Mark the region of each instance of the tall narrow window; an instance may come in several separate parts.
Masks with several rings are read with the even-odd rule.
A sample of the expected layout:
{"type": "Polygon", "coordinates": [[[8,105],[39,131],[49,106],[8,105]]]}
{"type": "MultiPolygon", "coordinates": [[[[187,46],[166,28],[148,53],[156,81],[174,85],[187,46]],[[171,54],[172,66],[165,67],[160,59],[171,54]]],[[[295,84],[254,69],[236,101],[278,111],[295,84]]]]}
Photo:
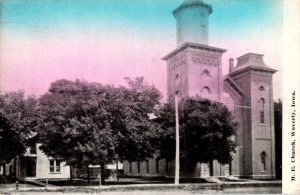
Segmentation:
{"type": "Polygon", "coordinates": [[[166,173],[170,173],[169,172],[168,160],[166,160],[166,168],[165,166],[166,170],[166,173]]]}
{"type": "Polygon", "coordinates": [[[180,75],[178,74],[177,73],[175,77],[175,81],[177,84],[180,80],[180,75]]]}
{"type": "Polygon", "coordinates": [[[266,156],[267,156],[265,151],[263,151],[260,156],[261,157],[261,161],[262,171],[264,171],[265,173],[266,169],[266,156]]]}
{"type": "Polygon", "coordinates": [[[50,173],[54,173],[55,167],[55,165],[53,164],[55,164],[54,161],[55,160],[49,160],[50,166],[50,173]]]}
{"type": "Polygon", "coordinates": [[[264,112],[265,108],[265,101],[262,97],[259,102],[260,104],[260,123],[263,124],[265,123],[265,110],[264,112]]]}
{"type": "Polygon", "coordinates": [[[61,172],[61,163],[58,159],[56,162],[56,167],[55,171],[58,173],[61,172]]]}
{"type": "Polygon", "coordinates": [[[148,175],[149,172],[149,160],[146,160],[146,171],[148,175]]]}
{"type": "Polygon", "coordinates": [[[132,162],[129,162],[129,171],[131,175],[132,172],[132,162]]]}
{"type": "Polygon", "coordinates": [[[140,173],[140,162],[138,160],[137,164],[138,174],[140,173]]]}
{"type": "Polygon", "coordinates": [[[156,158],[156,173],[159,173],[159,160],[160,159],[156,158]]]}

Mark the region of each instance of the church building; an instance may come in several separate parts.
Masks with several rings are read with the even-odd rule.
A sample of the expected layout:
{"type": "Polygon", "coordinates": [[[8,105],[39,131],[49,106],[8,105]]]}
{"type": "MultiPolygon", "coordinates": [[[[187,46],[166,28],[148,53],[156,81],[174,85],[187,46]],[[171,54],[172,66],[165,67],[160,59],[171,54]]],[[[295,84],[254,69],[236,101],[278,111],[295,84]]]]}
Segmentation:
{"type": "MultiPolygon", "coordinates": [[[[222,72],[222,56],[227,50],[209,45],[209,17],[213,12],[212,6],[200,0],[184,0],[182,4],[173,11],[177,26],[177,47],[162,59],[166,61],[167,67],[167,94],[169,102],[173,102],[176,94],[181,97],[194,96],[198,96],[220,102],[226,105],[233,114],[239,125],[236,138],[238,143],[237,152],[232,154],[233,160],[230,165],[222,165],[215,161],[210,165],[203,163],[198,163],[195,168],[193,173],[188,177],[205,177],[212,176],[221,177],[230,175],[242,178],[267,179],[271,179],[275,178],[275,150],[274,127],[273,93],[272,76],[276,71],[270,68],[265,64],[262,54],[248,53],[237,58],[236,66],[233,58],[229,59],[229,73],[224,76],[222,72]]],[[[174,162],[169,162],[159,159],[149,159],[143,162],[124,162],[124,174],[130,176],[167,176],[174,177],[174,162]]]]}

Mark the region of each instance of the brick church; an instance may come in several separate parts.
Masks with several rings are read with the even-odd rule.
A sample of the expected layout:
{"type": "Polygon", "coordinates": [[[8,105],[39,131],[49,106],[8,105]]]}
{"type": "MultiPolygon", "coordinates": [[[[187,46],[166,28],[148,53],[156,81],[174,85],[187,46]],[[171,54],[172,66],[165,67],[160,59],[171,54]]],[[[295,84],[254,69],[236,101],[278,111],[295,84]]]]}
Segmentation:
{"type": "MultiPolygon", "coordinates": [[[[237,135],[238,146],[236,153],[232,153],[233,161],[228,165],[222,165],[215,161],[210,165],[203,163],[198,163],[195,167],[194,172],[188,177],[226,176],[230,175],[245,178],[267,179],[275,178],[275,155],[273,93],[272,75],[277,71],[268,67],[263,60],[263,55],[254,53],[248,53],[237,58],[237,65],[234,64],[234,59],[229,59],[229,72],[225,77],[222,73],[222,56],[226,51],[226,49],[210,46],[208,41],[209,23],[209,17],[213,11],[212,6],[200,0],[184,0],[182,4],[173,11],[177,26],[177,47],[162,59],[167,63],[167,82],[168,101],[173,101],[176,94],[182,97],[199,95],[201,97],[224,103],[231,110],[239,124],[237,135]]],[[[124,162],[124,171],[125,175],[138,176],[174,176],[174,161],[170,162],[163,160],[154,158],[141,162],[124,162]]]]}

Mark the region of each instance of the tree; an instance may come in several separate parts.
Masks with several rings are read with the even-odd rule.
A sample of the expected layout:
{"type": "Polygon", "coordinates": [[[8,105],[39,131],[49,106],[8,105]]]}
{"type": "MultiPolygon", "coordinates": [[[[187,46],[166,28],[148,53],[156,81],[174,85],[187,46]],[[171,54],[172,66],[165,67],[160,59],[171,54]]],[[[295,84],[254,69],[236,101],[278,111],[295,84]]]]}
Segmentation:
{"type": "Polygon", "coordinates": [[[148,157],[152,157],[156,150],[155,146],[157,145],[159,138],[160,132],[157,124],[153,123],[149,116],[150,113],[154,113],[159,102],[161,98],[161,94],[154,86],[150,86],[145,83],[143,77],[138,77],[133,80],[129,78],[124,78],[128,81],[129,88],[124,88],[122,87],[117,90],[121,93],[118,96],[121,101],[119,103],[115,108],[121,108],[118,115],[122,117],[115,118],[114,122],[112,123],[115,135],[117,135],[117,146],[116,150],[120,160],[137,161],[141,161],[148,157]]]}
{"type": "Polygon", "coordinates": [[[37,101],[35,97],[31,96],[25,97],[25,93],[22,91],[17,91],[15,92],[10,92],[3,94],[5,95],[0,95],[0,107],[3,111],[3,113],[7,119],[8,119],[12,126],[12,129],[18,133],[25,144],[28,137],[30,137],[33,131],[36,131],[37,122],[38,120],[37,105],[37,101]]]}
{"type": "Polygon", "coordinates": [[[91,84],[77,80],[76,82],[64,80],[59,80],[59,81],[52,83],[48,93],[44,95],[40,98],[40,103],[42,119],[40,125],[40,132],[39,132],[42,144],[41,148],[48,156],[65,161],[70,167],[70,171],[71,175],[70,179],[72,182],[73,174],[73,169],[74,165],[107,164],[114,155],[113,150],[113,145],[111,137],[111,129],[108,120],[109,114],[105,106],[109,105],[105,92],[111,87],[104,87],[98,84],[91,84]]]}
{"type": "Polygon", "coordinates": [[[8,119],[5,116],[2,110],[0,110],[0,158],[0,162],[3,167],[3,173],[5,176],[6,172],[5,165],[11,161],[11,160],[17,156],[22,155],[25,151],[25,147],[23,143],[19,133],[13,130],[12,126],[8,119]]]}
{"type": "Polygon", "coordinates": [[[38,117],[36,111],[37,101],[33,96],[25,97],[24,91],[19,91],[15,92],[10,92],[0,95],[1,125],[1,129],[2,137],[0,145],[2,145],[1,159],[3,166],[8,163],[14,158],[23,154],[25,151],[27,140],[32,134],[35,129],[37,123],[38,117]]]}
{"type": "MultiPolygon", "coordinates": [[[[48,93],[40,98],[40,104],[42,116],[40,127],[40,135],[42,144],[41,149],[49,156],[66,161],[70,166],[72,171],[72,165],[79,165],[100,164],[103,171],[106,164],[115,161],[116,159],[137,160],[141,160],[152,155],[155,151],[153,144],[158,138],[155,126],[150,120],[148,115],[154,108],[160,98],[160,94],[155,88],[144,84],[144,80],[140,78],[133,80],[127,78],[130,88],[123,87],[103,86],[101,84],[84,82],[78,80],[74,82],[65,80],[60,80],[52,83],[48,93]]],[[[103,183],[104,181],[104,172],[102,172],[103,183]]]]}
{"type": "Polygon", "coordinates": [[[274,119],[275,125],[274,123],[275,139],[275,151],[276,165],[275,163],[276,169],[276,175],[277,179],[281,179],[282,177],[282,103],[281,99],[278,99],[278,101],[275,101],[274,104],[274,119]]]}
{"type": "MultiPolygon", "coordinates": [[[[184,168],[184,172],[188,172],[188,167],[193,168],[193,165],[198,162],[210,162],[213,160],[218,160],[222,165],[232,161],[231,152],[235,152],[236,142],[234,139],[237,127],[238,124],[233,120],[233,117],[229,110],[221,103],[199,98],[198,96],[193,98],[182,99],[179,104],[180,136],[180,157],[184,168]]],[[[168,160],[174,159],[175,155],[175,118],[174,113],[175,113],[173,105],[167,104],[161,110],[156,120],[155,121],[160,124],[162,129],[165,129],[160,145],[160,154],[162,158],[166,158],[168,160]]]]}

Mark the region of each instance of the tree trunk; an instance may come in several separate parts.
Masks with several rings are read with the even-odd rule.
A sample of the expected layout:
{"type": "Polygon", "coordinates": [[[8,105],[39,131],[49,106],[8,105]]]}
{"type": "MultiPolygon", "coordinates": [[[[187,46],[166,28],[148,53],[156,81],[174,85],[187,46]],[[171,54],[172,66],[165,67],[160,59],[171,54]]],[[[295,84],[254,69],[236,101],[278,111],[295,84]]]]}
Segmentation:
{"type": "Polygon", "coordinates": [[[88,185],[90,185],[90,174],[89,165],[86,166],[87,170],[87,175],[88,181],[88,185]]]}
{"type": "Polygon", "coordinates": [[[116,173],[117,181],[119,184],[119,173],[118,162],[118,158],[116,161],[116,173]]]}
{"type": "Polygon", "coordinates": [[[14,161],[14,174],[15,178],[18,178],[19,174],[18,176],[18,170],[19,166],[18,162],[19,164],[19,159],[17,156],[14,161]]]}
{"type": "Polygon", "coordinates": [[[73,164],[70,164],[70,183],[73,183],[73,164]]]}
{"type": "Polygon", "coordinates": [[[104,163],[100,163],[100,167],[101,171],[100,169],[101,179],[101,184],[104,185],[105,183],[105,164],[104,163]]]}

